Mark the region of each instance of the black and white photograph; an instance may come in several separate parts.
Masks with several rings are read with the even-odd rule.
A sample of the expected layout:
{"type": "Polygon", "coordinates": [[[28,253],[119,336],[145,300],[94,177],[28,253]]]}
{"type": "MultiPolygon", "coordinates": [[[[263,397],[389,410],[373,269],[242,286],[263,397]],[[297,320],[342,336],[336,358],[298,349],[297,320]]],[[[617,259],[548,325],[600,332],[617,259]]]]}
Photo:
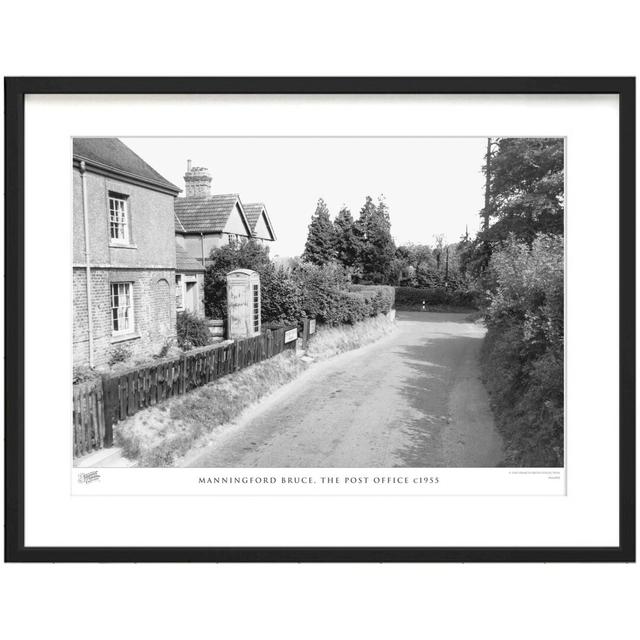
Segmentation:
{"type": "Polygon", "coordinates": [[[564,395],[565,239],[565,138],[479,135],[471,137],[73,137],[69,165],[73,186],[73,417],[73,466],[79,468],[318,469],[563,468],[565,463],[564,395]]]}

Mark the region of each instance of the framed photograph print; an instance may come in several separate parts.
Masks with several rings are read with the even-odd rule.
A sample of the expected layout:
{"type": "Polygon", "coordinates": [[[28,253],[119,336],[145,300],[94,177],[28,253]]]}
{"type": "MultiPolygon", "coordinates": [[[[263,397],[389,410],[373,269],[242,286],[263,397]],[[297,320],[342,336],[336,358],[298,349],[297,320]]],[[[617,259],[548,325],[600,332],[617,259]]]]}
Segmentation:
{"type": "Polygon", "coordinates": [[[635,554],[635,78],[5,78],[5,302],[6,560],[16,562],[633,562],[635,554]]]}

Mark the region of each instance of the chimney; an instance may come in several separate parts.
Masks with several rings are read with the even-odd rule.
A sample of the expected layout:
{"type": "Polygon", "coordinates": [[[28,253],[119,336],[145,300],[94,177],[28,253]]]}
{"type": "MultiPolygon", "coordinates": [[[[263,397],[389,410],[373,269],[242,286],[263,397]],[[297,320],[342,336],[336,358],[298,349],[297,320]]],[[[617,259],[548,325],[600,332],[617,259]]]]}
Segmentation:
{"type": "Polygon", "coordinates": [[[191,167],[191,160],[187,160],[187,171],[184,176],[185,184],[185,196],[188,198],[201,198],[210,196],[212,178],[208,170],[203,167],[191,167]]]}

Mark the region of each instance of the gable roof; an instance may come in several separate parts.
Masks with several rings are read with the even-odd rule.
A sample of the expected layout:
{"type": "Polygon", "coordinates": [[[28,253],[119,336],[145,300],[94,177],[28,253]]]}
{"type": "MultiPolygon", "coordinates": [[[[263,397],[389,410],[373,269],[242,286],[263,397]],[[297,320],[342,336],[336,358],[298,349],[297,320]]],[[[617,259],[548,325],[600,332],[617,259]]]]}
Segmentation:
{"type": "Polygon", "coordinates": [[[264,205],[261,203],[245,203],[244,208],[247,219],[251,227],[252,232],[254,230],[257,222],[262,212],[264,205]]]}
{"type": "Polygon", "coordinates": [[[265,206],[263,203],[248,203],[243,205],[246,216],[251,228],[252,235],[254,233],[259,219],[261,215],[264,215],[265,222],[271,236],[272,241],[276,239],[274,231],[265,206]]]}
{"type": "Polygon", "coordinates": [[[201,263],[187,254],[187,252],[176,242],[176,272],[185,271],[204,271],[205,269],[201,263]]]}
{"type": "Polygon", "coordinates": [[[179,233],[200,233],[223,232],[232,213],[237,204],[240,211],[242,220],[247,230],[247,235],[251,236],[251,227],[247,219],[238,194],[218,194],[210,196],[195,198],[178,198],[174,201],[175,221],[175,230],[179,233]]]}
{"type": "Polygon", "coordinates": [[[83,161],[99,172],[115,173],[124,178],[134,182],[140,182],[147,186],[177,195],[181,190],[162,176],[139,156],[117,138],[73,138],[73,152],[74,160],[83,161]]]}

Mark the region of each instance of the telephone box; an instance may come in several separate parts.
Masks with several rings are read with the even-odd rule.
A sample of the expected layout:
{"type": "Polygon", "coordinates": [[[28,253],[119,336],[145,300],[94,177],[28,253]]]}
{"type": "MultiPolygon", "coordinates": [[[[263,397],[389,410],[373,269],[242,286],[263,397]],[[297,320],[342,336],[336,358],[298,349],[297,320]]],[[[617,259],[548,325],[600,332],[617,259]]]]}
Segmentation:
{"type": "Polygon", "coordinates": [[[227,338],[232,339],[252,337],[259,334],[261,330],[261,295],[259,274],[253,271],[245,269],[237,269],[227,274],[227,291],[228,321],[227,338]]]}

